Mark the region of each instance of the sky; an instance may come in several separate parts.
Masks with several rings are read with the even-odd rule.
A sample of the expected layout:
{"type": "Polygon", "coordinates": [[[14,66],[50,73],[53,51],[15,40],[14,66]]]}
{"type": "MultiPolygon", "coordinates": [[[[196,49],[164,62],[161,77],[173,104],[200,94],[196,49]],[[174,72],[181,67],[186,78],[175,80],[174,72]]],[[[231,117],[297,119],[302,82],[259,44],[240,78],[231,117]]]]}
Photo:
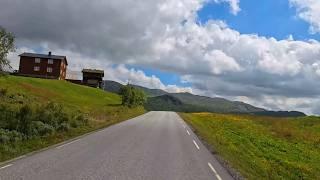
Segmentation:
{"type": "Polygon", "coordinates": [[[298,110],[310,114],[320,114],[320,0],[314,0],[169,0],[110,0],[106,1],[98,0],[93,1],[83,0],[31,0],[27,3],[23,0],[0,0],[0,25],[16,35],[16,52],[9,55],[13,67],[17,69],[19,61],[17,54],[24,52],[46,53],[51,50],[54,54],[67,56],[69,64],[68,73],[70,78],[77,78],[82,68],[96,68],[105,70],[105,79],[113,80],[123,83],[128,82],[151,88],[157,88],[172,92],[186,92],[213,97],[222,97],[232,100],[243,101],[250,104],[272,110],[298,110]]]}

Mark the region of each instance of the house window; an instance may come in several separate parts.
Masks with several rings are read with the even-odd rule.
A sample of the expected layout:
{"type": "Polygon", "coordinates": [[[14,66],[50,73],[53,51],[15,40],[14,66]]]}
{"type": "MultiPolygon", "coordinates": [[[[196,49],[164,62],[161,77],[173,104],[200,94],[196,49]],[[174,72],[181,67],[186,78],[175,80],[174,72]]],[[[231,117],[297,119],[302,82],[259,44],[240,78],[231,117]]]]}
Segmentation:
{"type": "Polygon", "coordinates": [[[47,70],[48,73],[52,73],[52,71],[53,71],[51,67],[48,67],[47,70]]]}
{"type": "Polygon", "coordinates": [[[42,59],[38,58],[35,58],[35,63],[40,63],[40,60],[42,59]]]}
{"type": "Polygon", "coordinates": [[[48,64],[53,64],[53,59],[48,59],[48,64]]]}
{"type": "Polygon", "coordinates": [[[34,71],[40,71],[40,67],[39,66],[35,66],[34,69],[34,71]]]}

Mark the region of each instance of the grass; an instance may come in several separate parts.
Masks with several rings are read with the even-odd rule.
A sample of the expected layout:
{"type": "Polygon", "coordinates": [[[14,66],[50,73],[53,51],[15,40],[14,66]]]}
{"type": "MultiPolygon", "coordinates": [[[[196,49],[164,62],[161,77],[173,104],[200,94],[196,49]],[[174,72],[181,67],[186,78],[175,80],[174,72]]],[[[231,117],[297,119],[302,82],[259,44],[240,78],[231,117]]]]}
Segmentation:
{"type": "Polygon", "coordinates": [[[185,113],[180,115],[193,127],[197,134],[201,137],[220,155],[233,167],[239,171],[245,178],[252,179],[319,179],[320,175],[320,117],[286,118],[278,118],[244,115],[228,115],[208,113],[201,113],[187,114],[185,113]]]}
{"type": "MultiPolygon", "coordinates": [[[[102,90],[78,85],[63,81],[42,79],[22,77],[12,76],[0,76],[0,89],[7,89],[9,94],[14,94],[21,98],[22,103],[26,101],[31,105],[36,104],[44,105],[50,102],[58,103],[63,106],[66,112],[71,113],[76,113],[80,112],[87,115],[89,118],[89,124],[85,126],[74,128],[67,132],[55,133],[49,136],[34,138],[9,144],[0,144],[0,162],[11,159],[18,156],[61,142],[92,131],[110,126],[111,125],[142,114],[146,111],[141,107],[133,108],[129,108],[121,106],[121,97],[115,94],[106,92],[102,90]]],[[[19,106],[19,102],[13,105],[19,106]]]]}

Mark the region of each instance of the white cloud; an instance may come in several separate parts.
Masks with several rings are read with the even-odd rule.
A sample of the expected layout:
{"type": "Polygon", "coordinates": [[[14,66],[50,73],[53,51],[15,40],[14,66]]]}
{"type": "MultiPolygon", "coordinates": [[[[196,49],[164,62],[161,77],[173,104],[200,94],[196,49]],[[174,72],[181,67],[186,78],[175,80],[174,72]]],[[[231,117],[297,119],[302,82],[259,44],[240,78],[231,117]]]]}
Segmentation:
{"type": "Polygon", "coordinates": [[[240,5],[239,7],[240,1],[241,0],[214,0],[215,3],[220,3],[224,2],[229,3],[231,13],[235,15],[237,15],[241,10],[240,5]]]}
{"type": "Polygon", "coordinates": [[[302,19],[310,24],[310,32],[314,34],[316,33],[320,33],[320,1],[318,0],[289,0],[289,1],[292,6],[296,7],[298,17],[302,19]]]}

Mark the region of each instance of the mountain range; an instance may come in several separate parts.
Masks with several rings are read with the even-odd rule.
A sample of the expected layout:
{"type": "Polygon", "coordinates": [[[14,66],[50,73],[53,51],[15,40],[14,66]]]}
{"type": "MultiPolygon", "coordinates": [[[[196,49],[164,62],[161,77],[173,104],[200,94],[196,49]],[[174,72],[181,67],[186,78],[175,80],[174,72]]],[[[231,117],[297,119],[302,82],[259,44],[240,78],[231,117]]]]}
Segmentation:
{"type": "MultiPolygon", "coordinates": [[[[270,111],[263,108],[256,107],[246,103],[237,101],[232,101],[222,98],[214,97],[214,98],[196,95],[189,93],[169,93],[163,90],[157,89],[151,89],[144,87],[136,85],[130,85],[145,92],[148,98],[145,105],[145,109],[151,111],[165,111],[188,112],[204,112],[225,113],[248,114],[263,115],[267,116],[288,117],[294,117],[305,116],[305,114],[301,112],[295,111],[270,111]]],[[[117,82],[108,80],[104,82],[104,90],[115,93],[119,94],[120,90],[123,85],[117,82]]]]}

